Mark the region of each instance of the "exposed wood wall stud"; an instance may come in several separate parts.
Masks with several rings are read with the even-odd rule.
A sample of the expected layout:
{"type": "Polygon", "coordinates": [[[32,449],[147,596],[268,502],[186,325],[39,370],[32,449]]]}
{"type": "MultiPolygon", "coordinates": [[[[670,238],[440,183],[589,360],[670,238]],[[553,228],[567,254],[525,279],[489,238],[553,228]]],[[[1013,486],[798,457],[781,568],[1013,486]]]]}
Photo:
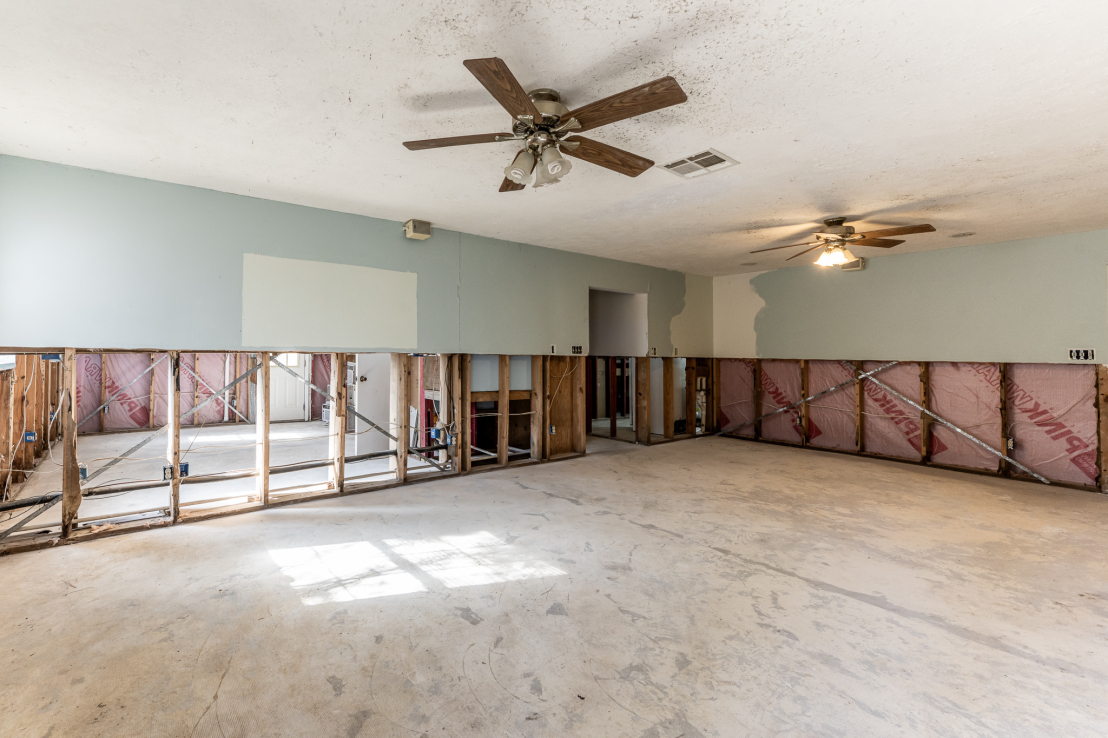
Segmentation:
{"type": "Polygon", "coordinates": [[[550,357],[544,355],[542,364],[543,380],[542,386],[544,427],[542,433],[543,442],[542,445],[542,456],[543,460],[549,460],[551,455],[550,450],[550,436],[549,427],[551,419],[551,394],[552,388],[550,378],[550,357]]]}
{"type": "Polygon", "coordinates": [[[696,376],[695,359],[686,359],[685,378],[685,403],[686,425],[686,433],[696,436],[696,376]]]}
{"type": "Polygon", "coordinates": [[[32,357],[36,368],[34,377],[33,400],[33,421],[32,430],[36,433],[31,446],[32,465],[34,459],[42,453],[44,449],[43,441],[45,426],[43,422],[44,410],[47,405],[46,388],[46,382],[47,362],[37,354],[32,357]]]}
{"type": "MultiPolygon", "coordinates": [[[[343,491],[345,452],[345,442],[347,418],[346,353],[331,353],[330,393],[334,400],[331,404],[329,431],[329,454],[332,464],[329,468],[329,481],[331,488],[340,493],[343,491]]],[[[268,362],[268,356],[259,354],[259,361],[268,362]]],[[[260,417],[261,408],[259,403],[258,412],[260,417]]],[[[268,390],[265,395],[268,401],[268,390]]],[[[266,369],[261,369],[259,375],[266,369]]]]}
{"type": "Polygon", "coordinates": [[[1105,448],[1105,444],[1108,440],[1108,366],[1102,365],[1096,365],[1096,400],[1098,423],[1097,465],[1098,471],[1098,486],[1101,491],[1108,491],[1108,452],[1105,448]]]}
{"type": "Polygon", "coordinates": [[[461,472],[467,472],[471,471],[472,453],[471,415],[472,355],[468,354],[460,354],[461,414],[459,418],[459,430],[458,434],[461,458],[461,472]]]}
{"type": "MultiPolygon", "coordinates": [[[[857,454],[865,452],[864,435],[864,389],[863,384],[864,380],[854,382],[855,396],[856,449],[857,454]]],[[[855,378],[859,377],[864,372],[862,362],[857,361],[853,362],[855,369],[855,378]]]]}
{"type": "Polygon", "coordinates": [[[167,362],[168,366],[167,371],[167,422],[169,426],[167,433],[167,463],[171,467],[170,498],[170,519],[175,524],[180,518],[180,429],[181,425],[180,380],[180,352],[170,350],[167,362]]]}
{"type": "Polygon", "coordinates": [[[719,432],[721,425],[721,367],[720,358],[708,359],[711,370],[709,401],[711,411],[712,425],[711,429],[713,433],[719,432]]]}
{"type": "MultiPolygon", "coordinates": [[[[921,411],[920,416],[921,429],[920,434],[921,462],[929,463],[931,459],[931,417],[921,411]]],[[[920,391],[920,405],[924,408],[930,410],[929,367],[928,362],[919,362],[920,391]]]]}
{"type": "Polygon", "coordinates": [[[580,454],[586,454],[587,426],[590,422],[588,410],[586,406],[586,367],[584,359],[579,356],[574,363],[571,376],[572,384],[572,443],[573,451],[580,454]]]}
{"type": "Polygon", "coordinates": [[[609,435],[613,438],[617,436],[618,426],[618,405],[617,401],[618,393],[618,386],[617,382],[621,379],[617,375],[617,357],[608,357],[608,411],[610,424],[609,435]]]}
{"type": "MultiPolygon", "coordinates": [[[[101,391],[100,404],[104,404],[108,398],[106,386],[107,382],[108,370],[107,366],[108,362],[106,353],[99,353],[100,365],[100,387],[101,391]]],[[[105,432],[106,418],[109,408],[105,406],[98,414],[98,419],[99,423],[98,428],[100,432],[105,432]]]]}
{"type": "Polygon", "coordinates": [[[462,354],[453,354],[451,358],[450,368],[451,372],[451,399],[452,403],[451,418],[451,428],[450,432],[453,436],[453,444],[450,449],[452,469],[456,472],[462,472],[461,459],[461,447],[460,442],[463,416],[461,370],[462,354]]]}
{"type": "MultiPolygon", "coordinates": [[[[155,428],[155,388],[156,384],[155,379],[155,370],[151,370],[150,375],[150,379],[148,405],[148,428],[155,428]]],[[[150,352],[149,357],[152,366],[156,361],[155,354],[150,352]]]]}
{"type": "MultiPolygon", "coordinates": [[[[762,381],[760,359],[753,359],[753,396],[754,410],[753,414],[755,419],[765,413],[762,406],[762,381]]],[[[753,424],[753,436],[756,440],[761,438],[761,420],[756,420],[753,424]]]]}
{"type": "MultiPolygon", "coordinates": [[[[449,399],[451,395],[450,388],[451,375],[450,371],[451,355],[447,354],[438,354],[439,376],[438,426],[440,430],[440,437],[433,445],[440,445],[446,442],[443,434],[448,431],[444,430],[449,427],[452,409],[449,399]]],[[[439,450],[438,455],[439,464],[445,466],[449,461],[449,450],[439,450]]]]}
{"type": "Polygon", "coordinates": [[[76,351],[72,348],[67,348],[64,353],[63,366],[63,383],[66,390],[66,397],[61,407],[63,427],[62,524],[62,537],[67,539],[71,535],[73,522],[77,517],[81,501],[81,493],[77,452],[77,418],[76,389],[77,385],[76,368],[76,351]]]}
{"type": "Polygon", "coordinates": [[[24,354],[16,354],[14,399],[12,405],[12,425],[11,442],[13,451],[10,455],[12,459],[12,482],[22,482],[25,477],[24,470],[32,468],[27,459],[27,446],[24,442],[24,434],[27,423],[27,403],[29,376],[29,356],[24,354]]]}
{"type": "Polygon", "coordinates": [[[255,404],[256,404],[256,454],[255,467],[257,471],[255,497],[264,504],[269,504],[270,480],[270,371],[270,354],[266,352],[259,352],[258,357],[261,367],[257,373],[255,404]]]}
{"type": "MultiPolygon", "coordinates": [[[[807,446],[810,441],[810,422],[809,403],[805,402],[800,406],[801,442],[803,446],[807,446]]],[[[809,397],[809,362],[806,360],[800,360],[801,378],[801,399],[809,397]]]]}
{"type": "Polygon", "coordinates": [[[674,359],[670,357],[662,357],[663,377],[663,391],[662,395],[663,409],[663,437],[672,440],[674,436],[674,359]]]}
{"type": "MultiPolygon", "coordinates": [[[[194,386],[193,391],[193,402],[192,407],[198,406],[200,402],[200,389],[201,385],[199,380],[200,372],[200,353],[193,353],[194,360],[193,369],[196,376],[191,377],[194,386]]],[[[195,427],[200,425],[200,412],[192,414],[192,423],[195,427]]],[[[257,381],[257,374],[254,378],[255,384],[257,381]]]]}
{"type": "Polygon", "coordinates": [[[531,360],[531,405],[530,458],[534,460],[543,460],[543,441],[545,416],[543,410],[545,405],[543,387],[543,355],[532,355],[531,360]]]}
{"type": "MultiPolygon", "coordinates": [[[[998,371],[998,385],[1002,451],[1007,455],[1011,455],[1007,448],[1007,442],[1010,435],[1007,378],[1009,364],[1001,363],[997,365],[998,371]]],[[[1106,437],[1103,432],[1106,415],[1102,410],[1101,393],[1108,389],[1108,383],[1102,381],[1102,373],[1106,368],[1098,365],[1097,370],[1098,426],[1098,469],[1102,470],[1100,474],[1102,489],[1104,489],[1104,478],[1103,467],[1100,463],[1104,441],[1106,437]]],[[[1006,460],[999,460],[998,472],[1004,476],[1010,476],[1010,466],[1006,460]]]]}
{"type": "Polygon", "coordinates": [[[407,353],[392,353],[390,359],[390,423],[392,432],[396,437],[395,441],[390,442],[390,447],[397,452],[392,461],[398,483],[406,481],[407,467],[407,454],[410,436],[409,385],[410,370],[407,353]]]}
{"type": "Polygon", "coordinates": [[[637,443],[650,445],[650,357],[635,357],[636,380],[635,385],[635,438],[637,443]]]}
{"type": "Polygon", "coordinates": [[[509,394],[510,388],[510,355],[498,355],[498,389],[497,412],[497,464],[506,465],[508,461],[509,426],[510,416],[509,412],[510,404],[509,394]]]}

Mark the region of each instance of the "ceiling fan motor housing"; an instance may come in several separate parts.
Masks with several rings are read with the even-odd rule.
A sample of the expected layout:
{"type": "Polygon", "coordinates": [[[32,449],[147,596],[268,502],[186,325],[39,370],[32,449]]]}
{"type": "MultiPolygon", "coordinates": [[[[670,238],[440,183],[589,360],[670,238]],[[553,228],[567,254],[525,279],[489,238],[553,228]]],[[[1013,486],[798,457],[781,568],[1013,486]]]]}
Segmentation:
{"type": "Polygon", "coordinates": [[[556,125],[565,114],[569,112],[567,107],[562,103],[560,93],[550,88],[539,88],[528,93],[529,97],[542,115],[543,120],[535,122],[547,125],[556,125]]]}
{"type": "Polygon", "coordinates": [[[844,217],[825,219],[824,226],[816,235],[823,235],[841,237],[852,235],[855,233],[855,229],[851,226],[844,225],[845,221],[844,217]]]}

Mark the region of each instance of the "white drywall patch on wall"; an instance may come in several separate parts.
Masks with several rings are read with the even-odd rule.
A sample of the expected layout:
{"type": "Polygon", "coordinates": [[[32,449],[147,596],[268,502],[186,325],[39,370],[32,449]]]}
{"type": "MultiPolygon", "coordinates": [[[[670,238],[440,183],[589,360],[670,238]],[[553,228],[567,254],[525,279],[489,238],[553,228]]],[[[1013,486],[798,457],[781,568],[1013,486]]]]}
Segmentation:
{"type": "Polygon", "coordinates": [[[243,254],[242,343],[250,347],[313,347],[375,349],[415,349],[417,345],[417,275],[413,272],[403,272],[360,266],[243,254]]]}
{"type": "Polygon", "coordinates": [[[764,272],[715,277],[712,286],[713,315],[714,356],[725,358],[757,358],[756,345],[755,317],[766,304],[751,284],[751,280],[764,272]]]}

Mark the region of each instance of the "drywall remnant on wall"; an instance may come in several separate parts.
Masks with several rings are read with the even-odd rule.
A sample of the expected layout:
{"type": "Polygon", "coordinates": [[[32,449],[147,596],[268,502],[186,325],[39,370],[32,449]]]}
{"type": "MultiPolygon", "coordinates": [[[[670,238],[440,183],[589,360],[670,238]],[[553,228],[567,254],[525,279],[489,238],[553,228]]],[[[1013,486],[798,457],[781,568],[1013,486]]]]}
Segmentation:
{"type": "MultiPolygon", "coordinates": [[[[668,357],[672,351],[670,328],[673,317],[687,310],[685,273],[441,229],[427,242],[406,240],[399,222],[0,155],[0,315],[11,317],[36,304],[36,321],[0,320],[0,346],[78,347],[123,349],[180,348],[205,351],[242,350],[242,292],[244,254],[418,274],[418,352],[449,353],[549,354],[552,343],[565,355],[577,344],[588,350],[588,287],[649,294],[649,344],[668,357]],[[42,302],[40,285],[22,275],[49,273],[60,264],[77,277],[76,287],[42,302]],[[90,300],[85,285],[106,285],[90,300]]],[[[363,295],[348,294],[342,341],[322,347],[316,335],[310,344],[293,344],[287,337],[267,347],[287,351],[325,350],[358,353],[404,348],[396,345],[358,343],[359,323],[381,320],[363,307],[363,295]]],[[[284,298],[304,306],[323,296],[299,286],[284,298]]],[[[688,320],[710,326],[712,313],[706,308],[688,320]]]]}
{"type": "Polygon", "coordinates": [[[869,260],[865,271],[853,272],[810,266],[714,279],[716,356],[737,357],[1028,363],[1068,363],[1070,348],[1089,348],[1108,356],[1108,317],[1106,313],[1108,232],[1104,230],[924,252],[883,255],[869,260]],[[755,351],[742,341],[756,336],[755,351]]]}
{"type": "Polygon", "coordinates": [[[352,265],[244,254],[242,286],[242,341],[244,346],[262,348],[288,346],[324,347],[348,345],[381,347],[400,350],[414,350],[417,346],[417,277],[415,273],[352,265]]]}

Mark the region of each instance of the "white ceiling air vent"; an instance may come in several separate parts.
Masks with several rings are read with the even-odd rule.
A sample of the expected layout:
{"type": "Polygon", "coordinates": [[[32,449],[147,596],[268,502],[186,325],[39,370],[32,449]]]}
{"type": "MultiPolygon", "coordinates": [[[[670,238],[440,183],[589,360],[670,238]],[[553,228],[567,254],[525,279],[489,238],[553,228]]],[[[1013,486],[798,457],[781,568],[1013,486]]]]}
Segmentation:
{"type": "Polygon", "coordinates": [[[713,149],[709,149],[697,154],[660,166],[664,169],[686,179],[704,175],[735,165],[737,161],[713,149]]]}

